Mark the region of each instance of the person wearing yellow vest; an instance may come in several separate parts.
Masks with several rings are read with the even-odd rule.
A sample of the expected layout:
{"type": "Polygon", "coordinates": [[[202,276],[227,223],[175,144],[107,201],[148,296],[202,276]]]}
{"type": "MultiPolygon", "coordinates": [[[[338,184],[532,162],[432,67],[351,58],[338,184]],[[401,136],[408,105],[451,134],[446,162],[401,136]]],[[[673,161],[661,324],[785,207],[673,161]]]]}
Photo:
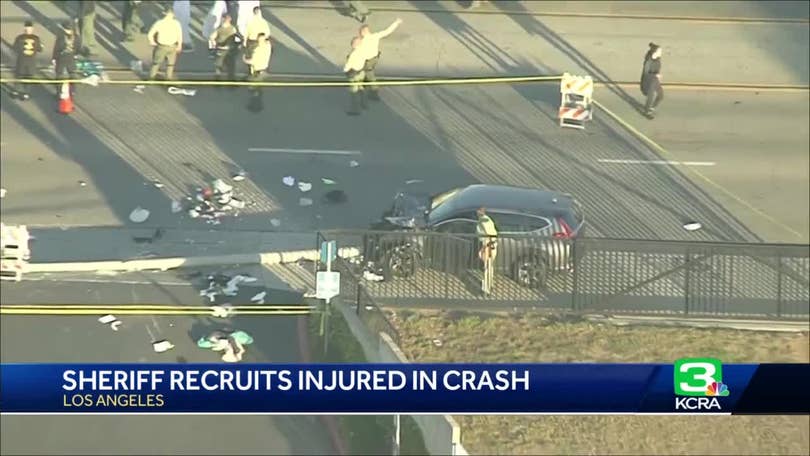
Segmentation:
{"type": "Polygon", "coordinates": [[[479,256],[483,263],[482,292],[488,295],[491,293],[492,286],[494,282],[494,263],[497,253],[497,242],[498,232],[494,222],[486,213],[486,209],[482,207],[477,210],[478,221],[476,230],[481,246],[479,252],[479,256]]]}

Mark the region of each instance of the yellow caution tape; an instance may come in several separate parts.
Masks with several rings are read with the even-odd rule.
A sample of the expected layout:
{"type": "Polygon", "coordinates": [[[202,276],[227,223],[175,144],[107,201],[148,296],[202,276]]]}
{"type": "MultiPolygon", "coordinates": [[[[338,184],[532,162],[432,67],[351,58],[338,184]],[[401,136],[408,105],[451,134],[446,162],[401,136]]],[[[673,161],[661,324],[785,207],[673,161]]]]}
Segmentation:
{"type": "MultiPolygon", "coordinates": [[[[389,80],[370,82],[326,81],[295,82],[289,81],[265,81],[261,82],[237,81],[173,80],[175,81],[155,80],[99,80],[98,85],[134,85],[183,86],[238,86],[261,87],[346,87],[359,85],[366,86],[398,86],[451,85],[513,83],[535,82],[560,80],[562,76],[523,76],[521,77],[493,77],[446,79],[429,79],[389,80]]],[[[0,83],[54,84],[70,83],[83,84],[83,79],[32,79],[0,78],[0,83]]]]}
{"type": "Polygon", "coordinates": [[[306,315],[316,312],[318,308],[311,306],[281,305],[229,306],[180,306],[158,305],[129,305],[113,306],[91,305],[6,305],[0,307],[0,314],[11,315],[96,315],[103,314],[126,315],[212,315],[216,309],[225,309],[228,315],[306,315]]]}

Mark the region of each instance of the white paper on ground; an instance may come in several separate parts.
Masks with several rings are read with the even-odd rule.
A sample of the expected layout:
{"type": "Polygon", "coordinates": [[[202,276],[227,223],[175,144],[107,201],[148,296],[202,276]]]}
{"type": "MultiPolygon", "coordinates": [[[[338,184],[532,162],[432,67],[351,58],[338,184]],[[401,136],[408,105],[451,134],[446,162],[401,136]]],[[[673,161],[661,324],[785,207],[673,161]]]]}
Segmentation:
{"type": "Polygon", "coordinates": [[[702,225],[698,222],[688,222],[683,225],[683,228],[687,230],[688,231],[694,231],[698,230],[702,228],[702,225]]]}
{"type": "Polygon", "coordinates": [[[122,324],[123,323],[119,320],[118,320],[111,323],[110,326],[113,331],[118,331],[118,330],[122,324]]]}
{"type": "Polygon", "coordinates": [[[352,160],[349,162],[349,166],[352,167],[358,167],[359,165],[358,161],[352,160]]]}
{"type": "Polygon", "coordinates": [[[103,324],[108,324],[113,322],[117,320],[117,318],[113,315],[109,314],[99,318],[98,321],[103,324]]]}
{"type": "Polygon", "coordinates": [[[251,298],[251,302],[257,303],[264,304],[264,299],[266,295],[266,291],[262,291],[251,298]]]}
{"type": "Polygon", "coordinates": [[[161,340],[163,341],[157,341],[153,343],[153,347],[156,353],[162,353],[170,350],[174,348],[174,345],[170,342],[166,340],[161,340]]]}
{"type": "Polygon", "coordinates": [[[183,208],[181,203],[180,202],[175,200],[176,201],[172,201],[171,208],[171,212],[173,213],[177,213],[181,211],[182,211],[183,208]]]}
{"type": "Polygon", "coordinates": [[[271,225],[274,227],[278,227],[281,225],[281,221],[279,219],[273,218],[270,221],[271,225]]]}
{"type": "Polygon", "coordinates": [[[139,206],[131,212],[129,217],[132,222],[137,223],[141,223],[147,220],[150,214],[149,211],[139,206]]]}
{"type": "Polygon", "coordinates": [[[311,190],[312,188],[312,184],[307,182],[299,182],[298,184],[298,188],[303,192],[307,192],[311,190]]]}
{"type": "Polygon", "coordinates": [[[283,184],[291,187],[295,185],[295,178],[291,176],[285,176],[282,180],[283,184]]]}
{"type": "Polygon", "coordinates": [[[308,198],[300,198],[299,201],[300,206],[310,206],[313,204],[313,200],[308,198]]]}

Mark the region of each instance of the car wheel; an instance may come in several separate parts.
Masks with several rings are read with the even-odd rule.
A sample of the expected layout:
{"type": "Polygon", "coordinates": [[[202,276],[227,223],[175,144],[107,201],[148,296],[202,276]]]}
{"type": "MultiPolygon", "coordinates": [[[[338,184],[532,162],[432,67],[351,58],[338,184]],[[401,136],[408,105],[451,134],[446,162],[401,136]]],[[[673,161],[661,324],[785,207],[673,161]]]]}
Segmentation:
{"type": "Polygon", "coordinates": [[[548,265],[543,257],[535,256],[518,259],[514,266],[514,280],[520,285],[524,287],[536,289],[545,287],[548,274],[548,265]]]}
{"type": "Polygon", "coordinates": [[[394,247],[386,256],[384,264],[384,276],[386,279],[395,278],[404,278],[413,276],[415,274],[417,265],[417,257],[415,252],[412,248],[405,246],[394,247]]]}

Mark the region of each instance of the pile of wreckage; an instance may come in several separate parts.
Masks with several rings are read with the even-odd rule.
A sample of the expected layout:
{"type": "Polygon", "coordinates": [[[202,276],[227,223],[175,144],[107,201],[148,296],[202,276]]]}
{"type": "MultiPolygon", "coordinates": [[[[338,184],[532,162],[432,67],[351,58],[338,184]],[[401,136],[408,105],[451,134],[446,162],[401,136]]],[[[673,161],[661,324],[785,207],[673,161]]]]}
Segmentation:
{"type": "Polygon", "coordinates": [[[239,210],[244,208],[246,204],[244,200],[234,195],[234,187],[226,183],[221,179],[216,179],[210,187],[203,188],[199,189],[195,198],[188,197],[186,201],[190,201],[192,206],[188,209],[188,213],[191,218],[201,218],[206,219],[207,223],[216,224],[220,223],[220,218],[230,213],[237,215],[239,210]]]}

